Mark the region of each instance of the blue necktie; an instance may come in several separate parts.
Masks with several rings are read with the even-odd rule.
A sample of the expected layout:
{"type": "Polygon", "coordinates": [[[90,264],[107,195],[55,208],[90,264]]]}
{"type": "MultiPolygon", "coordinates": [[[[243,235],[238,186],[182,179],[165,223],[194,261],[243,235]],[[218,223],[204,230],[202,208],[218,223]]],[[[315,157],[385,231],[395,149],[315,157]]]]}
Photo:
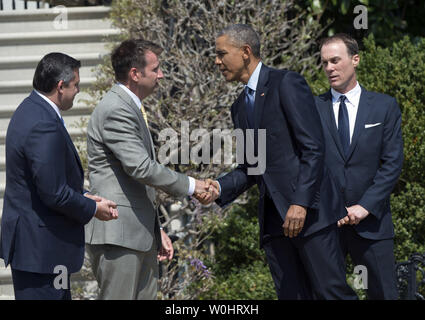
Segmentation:
{"type": "Polygon", "coordinates": [[[349,120],[347,108],[345,103],[346,97],[343,95],[341,95],[339,100],[340,100],[339,110],[338,115],[338,130],[340,138],[341,143],[343,148],[344,154],[347,155],[350,144],[349,120]]]}
{"type": "Polygon", "coordinates": [[[245,92],[245,101],[247,117],[249,127],[252,128],[254,127],[254,93],[256,92],[247,86],[246,85],[244,90],[245,92]]]}

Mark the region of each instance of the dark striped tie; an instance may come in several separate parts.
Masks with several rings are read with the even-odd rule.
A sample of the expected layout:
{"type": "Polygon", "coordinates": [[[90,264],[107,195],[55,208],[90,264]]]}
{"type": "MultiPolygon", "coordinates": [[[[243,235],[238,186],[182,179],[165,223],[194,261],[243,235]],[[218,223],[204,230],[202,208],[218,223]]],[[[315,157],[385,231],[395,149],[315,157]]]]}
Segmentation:
{"type": "Polygon", "coordinates": [[[244,90],[245,92],[245,99],[247,118],[249,127],[252,128],[254,127],[254,93],[256,92],[247,86],[246,85],[244,90]]]}
{"type": "Polygon", "coordinates": [[[338,130],[340,138],[341,143],[343,148],[344,154],[347,155],[350,144],[349,118],[347,108],[345,103],[346,97],[342,94],[339,99],[340,101],[338,116],[338,130]]]}

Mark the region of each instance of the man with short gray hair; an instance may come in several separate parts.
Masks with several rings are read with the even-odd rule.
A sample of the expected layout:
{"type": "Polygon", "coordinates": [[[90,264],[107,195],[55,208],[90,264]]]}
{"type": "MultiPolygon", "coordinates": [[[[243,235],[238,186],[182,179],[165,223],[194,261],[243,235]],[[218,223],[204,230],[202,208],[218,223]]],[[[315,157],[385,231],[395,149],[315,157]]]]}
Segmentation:
{"type": "MultiPolygon", "coordinates": [[[[336,223],[341,217],[336,215],[343,204],[334,195],[334,184],[324,165],[324,144],[321,124],[311,91],[303,77],[297,73],[287,70],[276,70],[261,63],[259,37],[249,25],[231,25],[219,33],[216,39],[216,55],[215,62],[227,82],[236,81],[244,83],[244,89],[231,107],[231,114],[235,128],[254,130],[254,148],[259,151],[257,139],[259,129],[266,129],[266,151],[264,155],[266,166],[265,171],[259,175],[249,175],[250,164],[245,163],[216,181],[209,181],[215,189],[221,191],[217,203],[222,206],[229,204],[250,187],[256,184],[260,191],[259,210],[258,214],[260,227],[260,246],[264,248],[279,299],[356,299],[356,295],[346,282],[343,258],[337,246],[338,237],[336,223]]],[[[203,202],[214,200],[215,196],[206,196],[203,202]]],[[[245,134],[245,141],[250,142],[245,134]]]]}

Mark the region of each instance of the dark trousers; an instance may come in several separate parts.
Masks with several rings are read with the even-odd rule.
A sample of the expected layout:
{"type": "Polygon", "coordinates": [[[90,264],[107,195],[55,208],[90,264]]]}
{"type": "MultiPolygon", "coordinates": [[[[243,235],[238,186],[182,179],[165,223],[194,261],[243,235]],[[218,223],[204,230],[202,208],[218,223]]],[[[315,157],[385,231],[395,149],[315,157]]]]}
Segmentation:
{"type": "Polygon", "coordinates": [[[357,295],[347,283],[346,278],[344,258],[340,249],[336,223],[325,228],[309,236],[291,238],[283,236],[282,220],[276,209],[272,200],[266,196],[264,218],[264,235],[265,239],[264,248],[271,273],[274,281],[278,299],[283,300],[298,300],[321,299],[333,300],[337,299],[352,300],[357,299],[357,295]]]}
{"type": "Polygon", "coordinates": [[[67,289],[55,289],[54,284],[55,279],[59,274],[45,274],[35,273],[17,270],[12,268],[12,275],[15,297],[16,300],[71,300],[70,281],[70,277],[68,274],[68,284],[67,289]]]}
{"type": "Polygon", "coordinates": [[[341,248],[345,258],[349,254],[355,266],[362,265],[367,268],[367,287],[366,291],[368,299],[377,300],[394,300],[398,299],[398,294],[395,268],[394,245],[393,239],[377,240],[366,239],[359,236],[352,226],[344,226],[339,229],[341,248]]]}

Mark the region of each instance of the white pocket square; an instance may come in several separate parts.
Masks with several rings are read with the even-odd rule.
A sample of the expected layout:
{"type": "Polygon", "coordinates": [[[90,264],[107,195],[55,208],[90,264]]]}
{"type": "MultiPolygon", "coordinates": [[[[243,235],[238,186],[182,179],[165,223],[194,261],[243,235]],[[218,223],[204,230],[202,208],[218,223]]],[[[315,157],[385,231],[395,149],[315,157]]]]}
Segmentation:
{"type": "Polygon", "coordinates": [[[374,124],[365,124],[365,128],[367,129],[368,128],[374,127],[382,124],[380,123],[376,123],[374,124]]]}

